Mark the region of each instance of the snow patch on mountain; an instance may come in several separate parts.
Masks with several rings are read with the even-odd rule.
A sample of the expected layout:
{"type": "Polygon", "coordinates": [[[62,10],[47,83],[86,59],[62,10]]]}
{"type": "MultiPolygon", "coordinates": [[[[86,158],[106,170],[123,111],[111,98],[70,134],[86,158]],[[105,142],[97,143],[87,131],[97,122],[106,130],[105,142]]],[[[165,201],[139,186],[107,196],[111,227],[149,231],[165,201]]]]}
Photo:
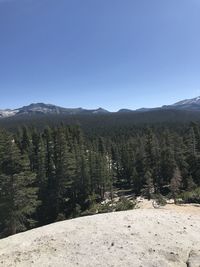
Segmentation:
{"type": "Polygon", "coordinates": [[[186,99],[178,102],[174,104],[172,105],[174,106],[186,105],[190,104],[188,105],[195,104],[199,104],[200,106],[200,96],[197,97],[192,99],[186,99]]]}
{"type": "Polygon", "coordinates": [[[16,112],[17,114],[18,110],[12,110],[6,109],[8,110],[0,110],[0,117],[10,117],[16,115],[16,112]]]}
{"type": "MultiPolygon", "coordinates": [[[[110,113],[110,112],[102,108],[93,109],[73,108],[68,108],[60,107],[55,105],[42,103],[31,103],[33,104],[16,109],[12,110],[10,109],[0,110],[0,118],[4,118],[9,117],[21,115],[45,114],[57,114],[70,115],[74,115],[105,114],[110,113]]],[[[179,110],[196,111],[200,111],[200,96],[197,97],[192,99],[186,99],[178,102],[171,105],[165,105],[161,107],[153,108],[143,108],[135,110],[125,109],[121,109],[116,113],[129,113],[134,111],[137,112],[148,112],[154,110],[164,110],[168,109],[179,110]]]]}

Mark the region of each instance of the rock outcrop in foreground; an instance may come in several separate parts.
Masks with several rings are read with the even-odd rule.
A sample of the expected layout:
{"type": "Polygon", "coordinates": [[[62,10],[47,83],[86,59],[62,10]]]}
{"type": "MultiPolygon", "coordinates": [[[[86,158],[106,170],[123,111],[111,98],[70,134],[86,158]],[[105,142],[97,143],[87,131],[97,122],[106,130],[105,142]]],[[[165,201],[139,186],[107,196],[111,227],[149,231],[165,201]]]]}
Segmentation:
{"type": "Polygon", "coordinates": [[[148,208],[129,211],[105,214],[65,221],[46,226],[13,236],[0,241],[0,267],[13,266],[18,266],[22,267],[37,266],[76,267],[74,266],[89,267],[103,266],[136,267],[195,267],[200,266],[200,208],[194,208],[191,212],[183,209],[179,210],[165,208],[157,210],[148,208]]]}

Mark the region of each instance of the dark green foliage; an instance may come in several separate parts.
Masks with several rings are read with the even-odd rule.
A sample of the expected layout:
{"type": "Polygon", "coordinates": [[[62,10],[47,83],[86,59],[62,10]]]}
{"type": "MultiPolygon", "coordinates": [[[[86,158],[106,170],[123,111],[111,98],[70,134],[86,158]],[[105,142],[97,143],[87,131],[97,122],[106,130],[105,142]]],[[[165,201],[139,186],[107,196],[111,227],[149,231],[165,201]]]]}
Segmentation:
{"type": "Polygon", "coordinates": [[[81,216],[92,215],[96,214],[113,212],[118,211],[122,211],[134,209],[136,205],[136,201],[134,200],[130,200],[125,197],[121,197],[116,201],[110,200],[104,203],[105,202],[99,203],[94,203],[85,211],[79,214],[81,216]]]}
{"type": "Polygon", "coordinates": [[[180,196],[184,203],[195,203],[200,204],[200,187],[199,187],[191,191],[189,191],[183,192],[180,196]]]}
{"type": "Polygon", "coordinates": [[[167,203],[166,199],[160,194],[158,193],[159,194],[154,194],[153,197],[154,202],[153,200],[153,205],[156,209],[156,207],[165,206],[167,203]]]}
{"type": "Polygon", "coordinates": [[[4,130],[0,130],[0,233],[10,234],[57,221],[88,214],[95,214],[98,206],[98,212],[104,212],[116,210],[122,210],[132,208],[132,204],[123,200],[114,207],[110,204],[104,205],[99,204],[109,195],[111,204],[115,202],[116,191],[124,190],[137,196],[143,194],[150,199],[153,194],[161,194],[165,196],[170,193],[176,201],[182,191],[193,192],[200,186],[200,125],[196,123],[186,124],[167,124],[141,125],[135,126],[131,121],[130,113],[126,119],[117,114],[113,122],[110,115],[85,117],[82,129],[78,126],[67,126],[63,123],[53,127],[36,127],[38,128],[24,126],[11,134],[4,130]],[[91,122],[95,123],[91,127],[91,122]]]}
{"type": "Polygon", "coordinates": [[[150,171],[147,171],[144,176],[145,180],[144,190],[143,188],[142,192],[148,199],[149,200],[150,200],[152,195],[155,191],[154,183],[153,180],[152,175],[150,171]]]}
{"type": "Polygon", "coordinates": [[[181,185],[182,181],[182,178],[181,173],[178,167],[177,167],[174,172],[173,176],[170,183],[170,188],[172,195],[173,198],[176,205],[176,203],[177,196],[180,192],[181,185]]]}
{"type": "Polygon", "coordinates": [[[33,226],[34,221],[31,216],[35,211],[39,203],[37,195],[38,189],[35,185],[36,179],[35,173],[31,172],[29,158],[25,155],[21,155],[20,152],[11,136],[7,136],[4,140],[5,142],[4,153],[1,158],[0,188],[0,212],[1,224],[3,235],[9,235],[33,226]]]}
{"type": "Polygon", "coordinates": [[[135,208],[136,202],[128,200],[128,199],[124,197],[125,198],[121,198],[119,202],[117,202],[115,210],[117,211],[121,211],[130,210],[135,208]]]}

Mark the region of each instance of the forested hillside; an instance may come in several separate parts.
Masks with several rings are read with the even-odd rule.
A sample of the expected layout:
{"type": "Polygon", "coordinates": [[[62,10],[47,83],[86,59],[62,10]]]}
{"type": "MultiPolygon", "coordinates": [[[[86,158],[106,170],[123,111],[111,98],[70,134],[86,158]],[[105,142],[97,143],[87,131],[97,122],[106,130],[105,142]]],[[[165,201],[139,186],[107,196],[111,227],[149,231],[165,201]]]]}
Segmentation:
{"type": "Polygon", "coordinates": [[[94,204],[104,199],[105,192],[113,193],[116,189],[129,189],[136,195],[143,194],[150,198],[153,190],[165,195],[170,194],[175,198],[183,191],[191,192],[200,186],[200,125],[196,123],[190,123],[190,125],[164,125],[160,124],[148,126],[141,126],[119,127],[111,129],[88,132],[83,130],[78,126],[67,126],[63,124],[59,126],[47,127],[43,130],[39,130],[33,127],[21,127],[13,133],[1,129],[0,134],[0,232],[2,237],[67,218],[73,218],[84,214],[94,204]]]}
{"type": "Polygon", "coordinates": [[[10,131],[16,131],[17,128],[25,125],[29,127],[33,126],[38,129],[43,131],[46,126],[54,127],[52,126],[58,126],[62,123],[66,125],[79,125],[84,132],[88,134],[92,134],[96,133],[102,135],[108,132],[108,134],[115,129],[120,129],[126,127],[126,129],[137,126],[164,124],[174,125],[181,124],[187,124],[192,121],[196,122],[200,122],[200,111],[192,111],[184,110],[168,109],[160,110],[154,109],[156,110],[144,111],[135,111],[110,113],[92,114],[76,114],[72,115],[60,114],[43,114],[37,113],[23,114],[11,117],[0,118],[0,127],[6,128],[10,131]]]}

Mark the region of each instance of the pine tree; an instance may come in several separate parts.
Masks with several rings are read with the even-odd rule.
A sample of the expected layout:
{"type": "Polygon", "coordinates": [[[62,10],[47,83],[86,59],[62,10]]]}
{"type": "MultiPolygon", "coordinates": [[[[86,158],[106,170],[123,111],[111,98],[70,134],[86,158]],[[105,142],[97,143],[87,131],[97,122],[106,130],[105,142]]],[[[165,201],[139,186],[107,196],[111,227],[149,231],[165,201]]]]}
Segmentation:
{"type": "Polygon", "coordinates": [[[31,138],[30,133],[28,128],[24,126],[22,129],[22,135],[20,147],[22,153],[27,153],[30,157],[31,150],[30,152],[31,148],[31,138]]]}
{"type": "Polygon", "coordinates": [[[78,202],[80,207],[84,208],[85,207],[91,193],[91,183],[89,167],[89,151],[86,150],[82,140],[79,140],[79,143],[75,141],[74,147],[76,158],[76,166],[75,177],[74,186],[77,188],[76,193],[77,200],[75,201],[78,202]]]}
{"type": "Polygon", "coordinates": [[[36,175],[30,171],[30,163],[27,155],[21,156],[19,150],[13,140],[10,138],[6,140],[6,153],[2,161],[2,172],[0,176],[0,214],[1,222],[4,227],[4,231],[6,235],[10,235],[27,228],[31,227],[33,222],[30,217],[35,211],[40,202],[37,199],[37,195],[38,189],[34,186],[36,175]]]}
{"type": "Polygon", "coordinates": [[[155,189],[153,181],[152,175],[150,171],[147,171],[145,175],[145,179],[146,183],[144,187],[143,192],[148,199],[149,200],[151,199],[152,195],[155,191],[155,189]]]}
{"type": "Polygon", "coordinates": [[[132,187],[135,194],[139,195],[140,192],[142,188],[142,183],[140,182],[142,182],[135,167],[134,166],[132,170],[131,181],[132,187]]]}
{"type": "Polygon", "coordinates": [[[45,153],[45,161],[46,183],[46,193],[44,188],[44,197],[42,207],[43,205],[43,211],[41,212],[42,216],[42,223],[46,224],[47,223],[51,223],[55,221],[56,217],[56,211],[54,205],[55,205],[56,191],[56,182],[55,165],[54,140],[53,131],[51,128],[47,127],[44,131],[43,136],[43,141],[45,153]]]}
{"type": "Polygon", "coordinates": [[[47,222],[49,217],[47,213],[48,209],[49,211],[48,205],[49,200],[49,196],[48,179],[46,173],[46,153],[45,149],[44,142],[41,136],[40,136],[38,140],[37,147],[35,154],[36,159],[34,163],[34,171],[36,174],[36,182],[37,186],[39,189],[38,193],[38,197],[41,203],[41,204],[37,210],[37,218],[39,221],[41,225],[47,222]]]}
{"type": "Polygon", "coordinates": [[[55,173],[56,177],[55,194],[55,208],[57,216],[61,212],[69,213],[70,209],[69,204],[67,207],[67,203],[70,203],[72,207],[75,206],[76,196],[76,190],[75,192],[76,186],[73,190],[73,185],[75,182],[76,160],[75,156],[75,152],[72,147],[71,148],[66,139],[66,136],[64,127],[60,127],[57,131],[55,135],[55,173]]]}
{"type": "Polygon", "coordinates": [[[153,132],[152,129],[148,129],[147,131],[145,149],[145,162],[146,172],[150,171],[151,172],[154,183],[156,183],[158,187],[159,186],[160,180],[160,153],[159,144],[157,138],[153,132]]]}
{"type": "Polygon", "coordinates": [[[165,185],[169,185],[172,177],[173,177],[175,166],[176,168],[176,163],[175,159],[174,152],[172,144],[172,138],[169,132],[170,131],[165,130],[164,135],[164,139],[162,142],[161,149],[160,168],[161,179],[160,180],[161,187],[165,185]]]}
{"type": "Polygon", "coordinates": [[[173,176],[170,183],[170,188],[175,205],[177,202],[177,196],[180,191],[182,179],[181,173],[178,167],[177,166],[174,172],[173,176]]]}
{"type": "Polygon", "coordinates": [[[192,191],[196,186],[196,184],[195,184],[191,175],[189,175],[189,177],[187,179],[187,189],[188,191],[192,191]]]}

